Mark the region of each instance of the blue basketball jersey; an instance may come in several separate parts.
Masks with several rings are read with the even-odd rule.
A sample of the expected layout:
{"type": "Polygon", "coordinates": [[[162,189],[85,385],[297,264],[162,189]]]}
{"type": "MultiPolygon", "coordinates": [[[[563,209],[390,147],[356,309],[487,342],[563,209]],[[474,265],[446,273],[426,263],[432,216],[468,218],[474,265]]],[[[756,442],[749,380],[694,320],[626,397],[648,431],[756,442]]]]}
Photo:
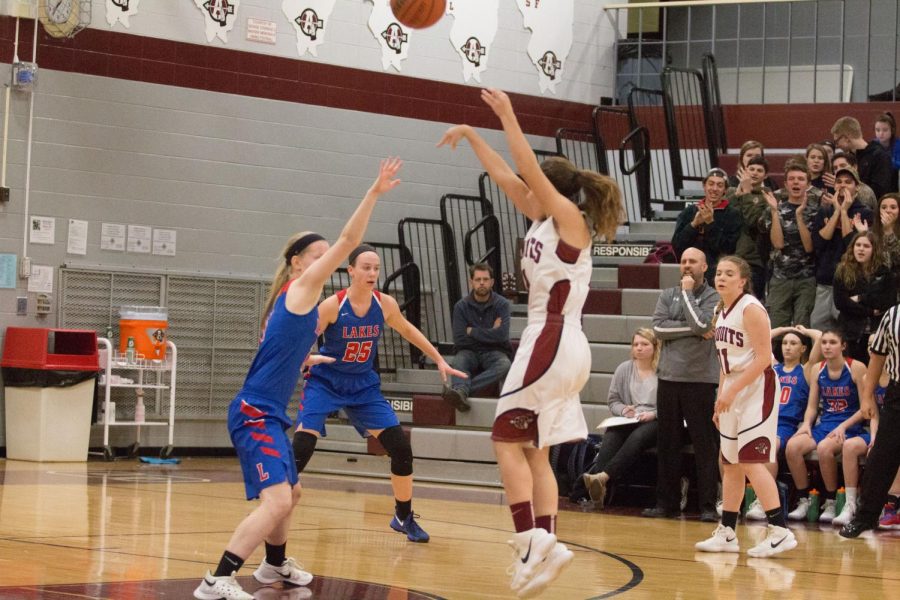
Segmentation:
{"type": "Polygon", "coordinates": [[[382,309],[380,292],[374,291],[368,309],[364,315],[358,316],[354,312],[346,289],[336,293],[339,303],[337,320],[324,330],[324,344],[320,349],[321,354],[335,359],[335,363],[315,365],[311,370],[312,376],[341,376],[374,373],[374,365],[379,337],[384,326],[384,315],[382,309]]]}
{"type": "Polygon", "coordinates": [[[319,310],[315,307],[305,315],[296,315],[287,310],[285,303],[289,282],[282,289],[266,322],[260,345],[236,402],[247,396],[253,397],[252,405],[266,416],[276,417],[287,425],[291,422],[287,417],[286,410],[299,380],[302,365],[317,338],[316,330],[319,310]]]}
{"type": "Polygon", "coordinates": [[[833,380],[829,377],[827,364],[824,360],[819,367],[818,379],[821,413],[821,422],[833,421],[842,422],[854,414],[860,407],[857,387],[852,378],[850,368],[853,359],[847,358],[838,379],[833,380]]]}
{"type": "Polygon", "coordinates": [[[774,366],[774,370],[778,376],[781,389],[779,403],[779,413],[778,418],[779,424],[787,424],[798,427],[802,420],[807,406],[809,394],[809,386],[802,365],[796,365],[791,372],[786,371],[783,364],[779,363],[774,366]]]}

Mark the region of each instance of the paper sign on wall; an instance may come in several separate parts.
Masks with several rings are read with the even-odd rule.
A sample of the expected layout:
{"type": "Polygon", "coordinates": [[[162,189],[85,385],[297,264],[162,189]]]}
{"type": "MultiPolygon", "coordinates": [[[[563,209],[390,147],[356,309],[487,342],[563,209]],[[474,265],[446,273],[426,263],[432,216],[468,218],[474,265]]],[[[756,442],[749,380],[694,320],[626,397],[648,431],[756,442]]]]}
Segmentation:
{"type": "Polygon", "coordinates": [[[17,266],[17,255],[13,254],[0,254],[0,288],[5,288],[12,289],[16,288],[17,266]]]}
{"type": "Polygon", "coordinates": [[[101,250],[118,251],[125,251],[126,229],[125,224],[106,223],[102,223],[101,228],[101,250]]]}
{"type": "Polygon", "coordinates": [[[211,43],[216,36],[223,42],[227,42],[227,33],[233,29],[236,21],[240,0],[194,0],[195,5],[202,11],[205,24],[207,41],[211,43]]]}
{"type": "Polygon", "coordinates": [[[31,273],[28,282],[27,290],[30,292],[49,294],[53,292],[53,280],[54,268],[51,266],[38,265],[32,264],[31,273]]]}
{"type": "Polygon", "coordinates": [[[85,255],[87,250],[88,222],[83,220],[68,219],[68,233],[67,254],[85,255]]]}
{"type": "Polygon", "coordinates": [[[126,28],[130,27],[129,18],[137,13],[138,7],[140,0],[106,0],[106,18],[107,22],[110,27],[114,26],[116,22],[121,22],[126,28]]]}
{"type": "Polygon", "coordinates": [[[131,253],[151,253],[152,232],[152,228],[148,226],[134,225],[128,225],[127,232],[127,251],[131,253]]]}
{"type": "Polygon", "coordinates": [[[154,255],[175,256],[176,252],[176,239],[177,233],[175,230],[163,229],[153,229],[153,246],[152,251],[154,255]]]}
{"type": "Polygon", "coordinates": [[[251,41],[275,45],[277,41],[277,25],[274,21],[270,21],[251,17],[246,20],[246,40],[251,41]]]}
{"type": "Polygon", "coordinates": [[[527,49],[529,57],[539,72],[539,86],[542,93],[548,90],[556,94],[556,86],[562,77],[567,59],[573,40],[574,0],[515,0],[523,17],[523,23],[532,33],[527,49]]]}
{"type": "Polygon", "coordinates": [[[46,244],[51,245],[55,243],[55,218],[51,217],[30,216],[29,239],[31,243],[40,244],[46,244]]]}
{"type": "Polygon", "coordinates": [[[489,49],[493,42],[498,28],[498,20],[499,0],[449,0],[447,13],[455,18],[450,31],[450,41],[462,60],[464,81],[468,81],[473,78],[480,83],[481,73],[486,70],[489,56],[489,49]]]}
{"type": "Polygon", "coordinates": [[[331,21],[331,16],[336,0],[283,0],[282,9],[286,17],[290,21],[296,32],[298,53],[302,56],[308,51],[312,56],[317,56],[317,47],[323,43],[326,30],[331,21]]]}
{"type": "Polygon", "coordinates": [[[390,0],[372,0],[373,8],[368,21],[368,26],[371,32],[378,42],[382,51],[382,65],[384,70],[394,67],[397,71],[401,71],[401,62],[407,58],[413,32],[398,22],[390,7],[390,0]]]}

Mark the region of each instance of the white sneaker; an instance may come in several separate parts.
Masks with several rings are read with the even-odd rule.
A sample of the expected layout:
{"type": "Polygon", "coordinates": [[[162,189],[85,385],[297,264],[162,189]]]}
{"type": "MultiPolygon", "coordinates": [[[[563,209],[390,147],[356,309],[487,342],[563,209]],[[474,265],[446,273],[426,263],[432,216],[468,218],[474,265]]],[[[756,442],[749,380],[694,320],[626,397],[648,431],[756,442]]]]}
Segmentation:
{"type": "Polygon", "coordinates": [[[831,520],[832,524],[842,526],[847,524],[855,517],[856,511],[856,507],[855,502],[847,501],[838,515],[831,520]]]}
{"type": "Polygon", "coordinates": [[[293,558],[287,558],[280,567],[276,567],[268,563],[264,558],[260,565],[253,573],[254,578],[261,583],[269,585],[278,582],[282,582],[297,586],[306,586],[312,581],[313,575],[303,570],[293,558]]]}
{"type": "Polygon", "coordinates": [[[798,545],[795,536],[789,529],[780,527],[773,525],[768,525],[767,530],[767,535],[759,544],[748,550],[747,554],[752,557],[757,558],[762,558],[772,556],[793,549],[798,545]]]}
{"type": "Polygon", "coordinates": [[[834,520],[835,516],[835,499],[829,499],[824,502],[821,513],[818,520],[823,523],[830,523],[834,520]]]}
{"type": "Polygon", "coordinates": [[[520,598],[529,598],[538,595],[551,583],[557,578],[564,568],[570,564],[574,557],[574,553],[561,543],[556,543],[553,549],[536,571],[530,580],[518,590],[517,595],[520,598]]]}
{"type": "Polygon", "coordinates": [[[214,577],[208,570],[201,583],[193,593],[194,598],[201,600],[254,600],[253,596],[245,592],[235,578],[234,572],[228,576],[224,576],[214,577]]]}
{"type": "Polygon", "coordinates": [[[719,524],[710,538],[695,544],[695,549],[705,552],[731,552],[735,553],[739,552],[739,543],[736,534],[732,528],[719,524]]]}
{"type": "Polygon", "coordinates": [[[517,592],[531,580],[542,563],[554,549],[557,542],[556,536],[541,528],[534,528],[530,530],[514,534],[512,539],[507,542],[513,548],[514,560],[506,572],[512,576],[510,586],[513,591],[517,592]]]}
{"type": "Polygon", "coordinates": [[[716,503],[716,512],[719,517],[723,516],[722,515],[723,509],[723,501],[719,499],[716,503]]]}
{"type": "Polygon", "coordinates": [[[759,500],[755,499],[750,505],[747,510],[745,514],[745,519],[756,520],[764,520],[767,518],[764,510],[759,500]]]}
{"type": "Polygon", "coordinates": [[[793,520],[806,520],[810,505],[810,501],[808,497],[804,497],[799,500],[796,508],[787,515],[788,519],[793,520]]]}

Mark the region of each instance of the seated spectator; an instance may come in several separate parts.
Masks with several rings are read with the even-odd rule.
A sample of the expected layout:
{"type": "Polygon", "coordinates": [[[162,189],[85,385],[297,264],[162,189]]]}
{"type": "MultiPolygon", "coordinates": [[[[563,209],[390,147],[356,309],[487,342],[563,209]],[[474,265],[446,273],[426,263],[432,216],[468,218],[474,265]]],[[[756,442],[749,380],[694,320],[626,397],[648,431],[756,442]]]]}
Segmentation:
{"type": "Polygon", "coordinates": [[[747,261],[751,268],[753,295],[764,301],[768,256],[761,253],[759,240],[761,227],[760,223],[767,211],[768,206],[763,192],[769,189],[763,184],[768,171],[768,162],[760,156],[755,156],[748,162],[739,185],[735,188],[729,188],[727,195],[729,202],[742,216],[742,226],[736,247],[735,254],[747,261]]]}
{"type": "MultiPolygon", "coordinates": [[[[726,189],[727,175],[723,169],[713,168],[703,180],[705,198],[695,204],[689,204],[679,214],[672,240],[673,246],[679,258],[687,248],[696,247],[705,253],[707,264],[716,264],[719,256],[733,254],[741,231],[742,221],[740,213],[732,207],[724,196],[726,189]]],[[[707,269],[706,280],[711,286],[715,274],[707,269]]]]}
{"type": "Polygon", "coordinates": [[[859,121],[852,117],[847,116],[837,119],[831,130],[836,147],[846,152],[853,152],[856,156],[860,180],[870,186],[878,199],[886,193],[897,191],[897,180],[894,174],[891,157],[878,141],[866,142],[863,136],[859,121]]]}
{"type": "MultiPolygon", "coordinates": [[[[844,478],[845,494],[845,503],[843,509],[833,520],[833,524],[843,526],[850,522],[856,514],[860,476],[859,475],[859,459],[867,454],[874,441],[878,426],[878,417],[869,421],[869,432],[856,437],[849,438],[844,441],[842,452],[842,470],[844,478]]],[[[889,380],[889,375],[884,369],[874,391],[875,398],[879,413],[883,406],[889,380]]]]}
{"type": "Polygon", "coordinates": [[[834,302],[839,313],[837,321],[847,344],[848,356],[868,364],[868,336],[876,329],[884,312],[896,303],[897,293],[895,280],[889,268],[877,236],[873,232],[865,231],[856,235],[838,264],[834,278],[834,302]]]}
{"type": "MultiPolygon", "coordinates": [[[[758,157],[765,158],[764,153],[765,150],[763,144],[754,140],[749,140],[744,142],[739,150],[739,154],[736,173],[728,178],[727,183],[728,187],[738,187],[741,181],[745,176],[744,172],[751,159],[758,157]]],[[[775,189],[774,183],[767,176],[762,184],[771,190],[775,189]]]]}
{"type": "Polygon", "coordinates": [[[834,305],[833,294],[833,279],[838,264],[857,230],[862,230],[872,225],[872,211],[862,204],[857,197],[859,178],[855,170],[848,168],[840,168],[835,173],[835,195],[827,194],[823,196],[822,205],[815,219],[811,233],[816,255],[816,299],[811,319],[811,326],[823,330],[836,327],[837,311],[834,305]]]}
{"type": "Polygon", "coordinates": [[[608,393],[608,404],[611,415],[636,419],[636,423],[608,428],[605,432],[597,455],[592,465],[575,485],[572,499],[582,498],[586,489],[595,507],[601,509],[604,504],[608,482],[624,477],[632,469],[638,458],[646,450],[656,446],[658,426],[656,400],[658,382],[656,372],[661,344],[651,329],[641,328],[635,332],[631,346],[631,359],[619,364],[613,376],[608,393]]]}
{"type": "Polygon", "coordinates": [[[900,194],[887,194],[880,199],[878,210],[878,218],[874,219],[872,230],[879,239],[889,265],[896,276],[900,268],[900,228],[897,221],[900,214],[900,194]]]}
{"type": "Polygon", "coordinates": [[[809,399],[802,423],[786,445],[786,460],[799,495],[798,506],[788,514],[788,518],[796,520],[806,520],[810,504],[809,495],[809,479],[804,456],[813,450],[817,451],[819,467],[825,488],[820,496],[823,500],[820,522],[831,522],[835,516],[835,497],[838,481],[836,454],[841,452],[844,441],[863,434],[862,417],[860,410],[859,395],[866,369],[862,363],[844,357],[845,344],[840,331],[830,330],[824,332],[820,339],[821,350],[825,360],[816,368],[810,381],[809,399]],[[821,418],[816,425],[816,419],[821,409],[821,418]]]}
{"type": "Polygon", "coordinates": [[[767,298],[767,306],[772,326],[777,327],[798,324],[808,326],[815,299],[815,267],[814,250],[810,228],[818,210],[818,204],[808,192],[808,172],[803,164],[792,163],[786,167],[786,196],[779,200],[772,194],[765,193],[768,209],[763,221],[764,231],[768,232],[772,248],[772,269],[767,298]]]}
{"type": "Polygon", "coordinates": [[[896,122],[892,112],[885,112],[878,116],[875,123],[875,141],[879,142],[886,152],[891,156],[892,164],[895,174],[900,168],[900,140],[896,135],[896,122]]]}
{"type": "MultiPolygon", "coordinates": [[[[823,174],[823,178],[825,185],[824,191],[828,193],[834,194],[834,172],[840,169],[852,168],[857,169],[856,157],[851,153],[846,153],[839,150],[834,155],[832,162],[832,172],[827,172],[823,174]]],[[[860,202],[874,211],[876,210],[878,202],[873,190],[863,182],[859,182],[857,190],[857,196],[860,202]]]]}
{"type": "Polygon", "coordinates": [[[471,293],[456,303],[452,317],[452,325],[456,352],[451,362],[454,368],[469,375],[468,380],[451,376],[449,386],[445,385],[442,396],[449,403],[462,412],[469,411],[468,397],[470,392],[479,390],[493,383],[502,383],[511,366],[510,323],[510,304],[507,299],[493,291],[494,281],[492,268],[484,263],[476,263],[469,268],[471,293]]]}
{"type": "Polygon", "coordinates": [[[820,189],[824,189],[825,185],[823,174],[831,172],[831,163],[829,155],[823,146],[814,143],[807,146],[805,156],[807,167],[810,177],[810,185],[820,189]]]}

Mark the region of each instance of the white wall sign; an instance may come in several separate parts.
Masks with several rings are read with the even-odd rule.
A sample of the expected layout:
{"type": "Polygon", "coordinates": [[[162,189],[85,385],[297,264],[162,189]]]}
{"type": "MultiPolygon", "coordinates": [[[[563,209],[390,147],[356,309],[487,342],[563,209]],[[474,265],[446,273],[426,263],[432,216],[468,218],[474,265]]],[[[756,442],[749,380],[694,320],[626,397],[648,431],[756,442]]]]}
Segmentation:
{"type": "Polygon", "coordinates": [[[274,45],[276,44],[277,26],[275,22],[252,17],[247,19],[246,26],[246,40],[274,45]]]}
{"type": "Polygon", "coordinates": [[[121,22],[124,27],[129,28],[130,26],[129,18],[137,13],[140,0],[106,0],[106,20],[110,27],[114,26],[117,22],[121,22]]]}
{"type": "Polygon", "coordinates": [[[554,93],[564,71],[565,63],[573,41],[574,0],[515,0],[523,16],[523,23],[532,33],[527,49],[529,57],[538,69],[540,91],[543,93],[549,90],[554,93]]]}
{"type": "Polygon", "coordinates": [[[127,244],[127,251],[131,253],[150,253],[152,240],[152,228],[148,226],[134,225],[128,225],[127,244]]]}
{"type": "Polygon", "coordinates": [[[152,253],[156,255],[171,256],[176,256],[176,246],[177,234],[176,230],[162,229],[153,229],[153,244],[152,253]]]}
{"type": "Polygon", "coordinates": [[[282,10],[296,31],[298,53],[302,56],[308,51],[312,56],[317,56],[317,49],[324,41],[324,35],[331,20],[331,16],[336,0],[284,0],[282,4],[282,10]]]}
{"type": "Polygon", "coordinates": [[[382,50],[382,65],[384,70],[388,70],[392,66],[399,72],[401,68],[401,62],[407,58],[412,36],[412,30],[408,29],[398,22],[390,7],[390,0],[372,0],[373,8],[368,21],[368,27],[378,42],[382,50]]]}
{"type": "Polygon", "coordinates": [[[86,255],[87,249],[88,222],[84,220],[68,219],[68,231],[67,254],[86,255]]]}
{"type": "Polygon", "coordinates": [[[31,273],[28,280],[27,289],[29,292],[49,294],[53,292],[54,267],[50,266],[38,265],[32,264],[31,273]]]}
{"type": "Polygon", "coordinates": [[[102,223],[101,228],[101,242],[100,244],[101,250],[118,251],[125,251],[126,227],[124,224],[107,223],[102,223]]]}
{"type": "Polygon", "coordinates": [[[55,217],[30,216],[29,239],[30,243],[51,245],[55,243],[55,217]]]}
{"type": "Polygon", "coordinates": [[[462,60],[464,81],[468,81],[472,78],[481,83],[481,73],[487,69],[490,47],[494,40],[498,27],[499,0],[449,0],[447,12],[455,18],[450,31],[450,41],[462,60]]]}
{"type": "Polygon", "coordinates": [[[211,43],[216,36],[223,42],[227,42],[227,33],[233,29],[235,23],[240,0],[194,0],[195,5],[203,12],[206,31],[207,41],[211,43]]]}

